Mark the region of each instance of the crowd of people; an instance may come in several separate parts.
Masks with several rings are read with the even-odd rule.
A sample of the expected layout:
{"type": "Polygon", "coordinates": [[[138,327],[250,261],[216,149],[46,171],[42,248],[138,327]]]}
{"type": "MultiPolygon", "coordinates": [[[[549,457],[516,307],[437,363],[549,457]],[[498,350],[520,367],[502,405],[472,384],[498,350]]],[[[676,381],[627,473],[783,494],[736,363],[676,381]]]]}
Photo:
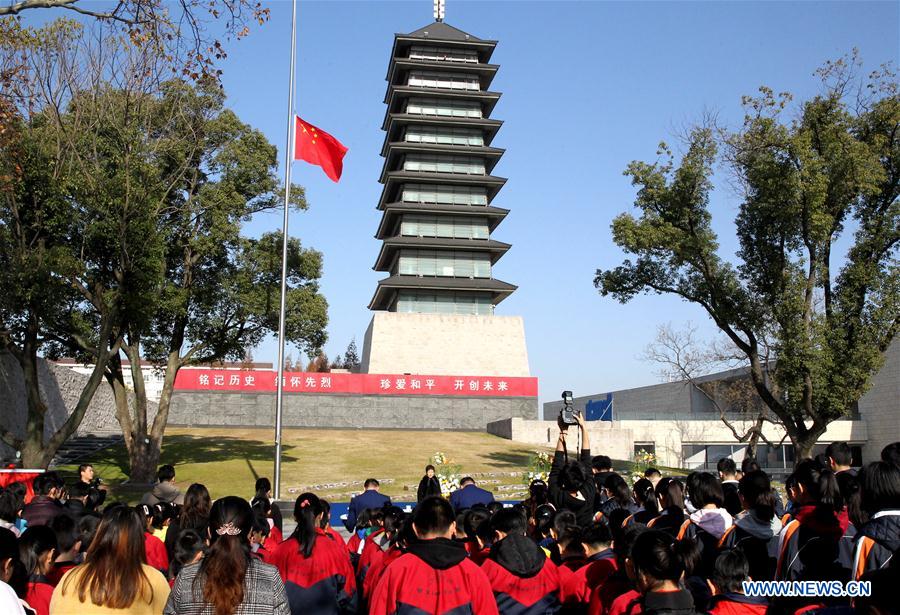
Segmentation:
{"type": "Polygon", "coordinates": [[[313,493],[302,493],[293,504],[294,529],[285,538],[283,520],[267,479],[258,479],[252,497],[227,496],[213,501],[205,485],[193,483],[182,495],[172,466],[160,466],[157,485],[135,506],[105,500],[89,466],[82,466],[79,481],[67,486],[54,471],[34,478],[34,497],[25,504],[26,485],[12,484],[0,492],[0,613],[50,615],[109,613],[212,615],[487,614],[522,615],[565,613],[584,615],[690,614],[737,615],[861,612],[883,615],[900,611],[900,563],[893,556],[900,547],[900,442],[886,447],[880,460],[853,471],[849,446],[834,442],[821,457],[801,460],[784,483],[784,500],[754,459],[745,458],[739,469],[731,458],[719,461],[717,474],[696,471],[682,478],[650,469],[632,484],[613,470],[609,457],[592,456],[588,432],[578,417],[581,448],[577,459],[568,459],[568,425],[562,424],[548,481],[534,480],[526,501],[504,505],[469,478],[446,500],[430,466],[426,470],[411,514],[380,493],[377,479],[366,480],[364,492],[352,499],[345,522],[348,537],[330,526],[330,504],[313,493]],[[870,581],[869,596],[757,596],[744,590],[746,581],[870,581]]]}

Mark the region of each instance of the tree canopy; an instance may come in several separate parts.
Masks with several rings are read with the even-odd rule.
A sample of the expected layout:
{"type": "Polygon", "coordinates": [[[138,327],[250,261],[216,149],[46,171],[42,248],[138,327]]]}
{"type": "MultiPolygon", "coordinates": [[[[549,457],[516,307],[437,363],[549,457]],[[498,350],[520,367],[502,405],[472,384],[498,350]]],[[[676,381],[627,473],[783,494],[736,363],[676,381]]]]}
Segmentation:
{"type": "Polygon", "coordinates": [[[900,224],[900,106],[895,74],[886,68],[871,74],[864,88],[856,89],[855,58],[827,64],[819,73],[823,92],[798,106],[796,117],[786,118],[792,98],[763,87],[757,97],[744,97],[745,117],[742,127],[734,132],[708,124],[696,126],[688,136],[684,154],[677,163],[670,149],[662,143],[659,162],[632,162],[625,172],[638,189],[635,205],[640,215],[620,214],[611,225],[615,243],[632,256],[617,267],[597,270],[595,284],[602,294],[626,302],[639,293],[667,293],[699,305],[746,359],[754,389],[793,441],[799,458],[807,456],[830,422],[846,416],[868,386],[900,324],[900,269],[897,258],[900,224]],[[730,173],[742,196],[735,222],[739,247],[734,263],[720,255],[710,207],[714,168],[720,164],[730,173]],[[851,244],[844,259],[833,252],[837,241],[842,238],[851,244]]]}

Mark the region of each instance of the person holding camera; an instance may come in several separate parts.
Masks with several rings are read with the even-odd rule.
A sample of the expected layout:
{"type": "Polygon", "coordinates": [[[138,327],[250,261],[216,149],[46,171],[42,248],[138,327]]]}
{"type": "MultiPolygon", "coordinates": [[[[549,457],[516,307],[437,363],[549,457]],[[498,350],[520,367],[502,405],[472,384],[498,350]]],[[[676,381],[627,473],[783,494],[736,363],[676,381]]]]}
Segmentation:
{"type": "Polygon", "coordinates": [[[97,510],[104,502],[108,491],[99,488],[102,482],[100,478],[95,476],[93,465],[88,463],[79,465],[79,482],[88,486],[88,496],[85,504],[85,508],[90,511],[97,510]]]}
{"type": "Polygon", "coordinates": [[[577,524],[582,527],[589,526],[593,518],[596,488],[590,468],[591,456],[589,436],[583,417],[578,411],[561,412],[558,421],[560,432],[548,480],[549,501],[559,510],[569,510],[575,514],[577,524]],[[571,424],[577,425],[582,440],[579,460],[569,461],[567,447],[568,430],[571,424]]]}

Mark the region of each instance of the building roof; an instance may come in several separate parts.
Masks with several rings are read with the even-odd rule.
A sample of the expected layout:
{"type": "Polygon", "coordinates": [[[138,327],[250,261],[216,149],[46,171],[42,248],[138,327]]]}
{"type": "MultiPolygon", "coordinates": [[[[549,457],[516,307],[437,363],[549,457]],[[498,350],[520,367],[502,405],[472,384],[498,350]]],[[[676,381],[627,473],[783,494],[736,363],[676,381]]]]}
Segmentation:
{"type": "Polygon", "coordinates": [[[495,306],[517,289],[515,285],[491,278],[486,279],[404,276],[396,275],[379,281],[374,295],[368,307],[372,310],[382,310],[389,309],[396,293],[402,289],[408,289],[444,291],[466,291],[490,293],[492,297],[492,302],[495,306]]]}
{"type": "Polygon", "coordinates": [[[418,38],[432,40],[462,41],[481,42],[491,42],[496,43],[496,41],[485,41],[467,33],[444,22],[437,22],[437,21],[407,34],[399,34],[396,36],[403,37],[418,38]]]}
{"type": "Polygon", "coordinates": [[[491,256],[491,263],[493,264],[510,249],[511,245],[491,239],[485,240],[421,237],[409,237],[401,236],[384,239],[373,269],[377,271],[388,271],[392,265],[397,252],[402,249],[443,250],[465,252],[488,252],[491,256]]]}
{"type": "Polygon", "coordinates": [[[390,236],[397,220],[402,214],[411,213],[418,214],[459,215],[487,218],[489,231],[493,232],[496,227],[508,214],[510,210],[489,206],[472,206],[468,205],[432,204],[394,202],[383,205],[384,214],[375,235],[376,239],[384,239],[390,236]]]}

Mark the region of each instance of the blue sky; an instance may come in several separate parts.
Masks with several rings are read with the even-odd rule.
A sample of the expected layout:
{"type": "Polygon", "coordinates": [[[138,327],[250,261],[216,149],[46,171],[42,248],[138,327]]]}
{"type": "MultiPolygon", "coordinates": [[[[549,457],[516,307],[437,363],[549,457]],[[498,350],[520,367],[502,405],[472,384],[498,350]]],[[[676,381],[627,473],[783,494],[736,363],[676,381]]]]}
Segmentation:
{"type": "MultiPolygon", "coordinates": [[[[654,159],[656,147],[709,110],[734,127],[741,121],[740,97],[764,84],[808,98],[819,86],[812,72],[823,62],[859,48],[867,69],[898,58],[900,13],[897,2],[464,2],[448,0],[446,22],[478,37],[500,41],[492,60],[502,66],[491,88],[504,93],[492,116],[505,122],[494,143],[507,151],[494,173],[510,180],[494,202],[512,211],[493,236],[514,246],[494,269],[494,276],[520,288],[497,308],[497,314],[524,316],[531,370],[540,379],[541,401],[555,399],[564,387],[580,395],[658,382],[656,368],[639,357],[661,323],[679,327],[690,321],[712,336],[713,328],[700,308],[663,296],[640,297],[625,305],[599,296],[592,284],[595,268],[618,265],[624,255],[610,242],[611,218],[632,207],[634,190],[622,172],[631,159],[654,159]]],[[[381,215],[375,209],[380,189],[384,81],[394,33],[408,33],[432,22],[431,1],[411,2],[300,2],[298,16],[298,62],[295,104],[300,116],[337,136],[349,149],[341,182],[334,185],[315,167],[295,162],[294,180],[306,186],[311,209],[291,218],[291,233],[325,254],[323,290],[329,302],[329,356],[342,352],[354,335],[360,344],[371,314],[366,307],[381,274],[371,270],[380,245],[373,237],[381,215]]],[[[223,77],[230,105],[243,120],[263,130],[273,142],[283,148],[290,30],[290,3],[275,2],[271,22],[233,46],[223,77]]],[[[711,202],[725,256],[735,253],[732,226],[738,201],[722,181],[711,202]]],[[[249,234],[279,226],[277,214],[254,219],[249,234]]],[[[263,344],[255,353],[257,360],[275,360],[275,341],[263,344]]]]}
{"type": "MultiPolygon", "coordinates": [[[[653,160],[659,140],[676,141],[674,134],[709,110],[732,127],[741,121],[740,97],[762,84],[806,98],[818,91],[815,68],[858,47],[867,70],[897,59],[900,41],[900,2],[501,2],[448,0],[446,22],[476,36],[500,41],[492,60],[501,67],[491,89],[504,93],[492,116],[505,122],[493,144],[508,150],[493,173],[509,180],[494,203],[512,211],[493,236],[514,246],[494,269],[494,276],[520,288],[497,308],[497,314],[524,316],[532,374],[540,378],[541,401],[554,400],[565,387],[580,395],[655,383],[656,368],[639,357],[660,324],[670,322],[678,328],[690,321],[712,336],[713,328],[700,308],[665,296],[640,297],[625,305],[599,296],[592,284],[595,269],[616,266],[624,256],[611,242],[609,227],[614,216],[632,208],[634,190],[621,171],[633,159],[653,160]]],[[[294,181],[306,186],[311,210],[291,216],[291,234],[324,253],[322,289],[329,302],[329,357],[342,352],[353,336],[360,345],[371,314],[366,308],[381,274],[371,269],[381,244],[373,238],[380,216],[377,210],[386,71],[394,33],[408,33],[433,22],[431,0],[350,2],[305,0],[299,3],[296,109],[303,118],[338,137],[349,149],[341,182],[334,185],[317,167],[295,162],[294,181]]],[[[272,20],[229,48],[230,56],[222,65],[229,106],[246,122],[262,130],[280,149],[284,147],[290,35],[290,2],[270,2],[272,20]]],[[[711,204],[724,255],[735,253],[732,222],[739,202],[722,181],[711,204]]],[[[253,235],[280,227],[280,215],[269,214],[255,218],[245,231],[253,235]]],[[[270,339],[255,351],[257,361],[275,361],[276,343],[270,339]]]]}

